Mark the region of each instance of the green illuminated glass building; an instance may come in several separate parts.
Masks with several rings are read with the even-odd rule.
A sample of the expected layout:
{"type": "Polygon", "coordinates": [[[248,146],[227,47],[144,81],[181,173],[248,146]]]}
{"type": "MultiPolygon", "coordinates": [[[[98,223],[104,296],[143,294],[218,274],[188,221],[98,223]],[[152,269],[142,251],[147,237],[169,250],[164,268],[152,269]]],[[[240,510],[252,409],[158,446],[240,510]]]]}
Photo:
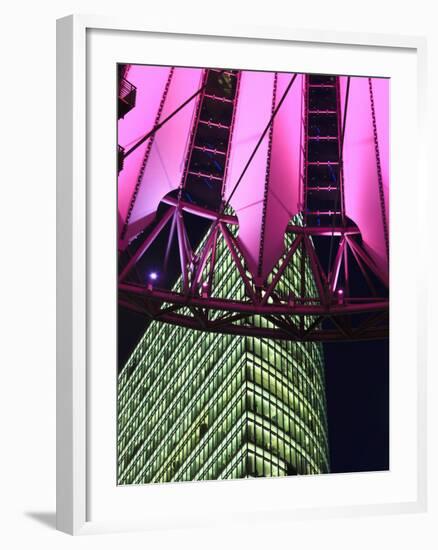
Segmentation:
{"type": "MultiPolygon", "coordinates": [[[[321,344],[306,342],[302,343],[223,334],[205,333],[154,321],[147,329],[119,376],[118,385],[118,484],[137,484],[157,482],[313,474],[329,472],[329,466],[323,354],[321,344]]],[[[216,295],[240,299],[243,295],[241,279],[223,242],[219,240],[214,285],[216,295]]],[[[300,254],[296,253],[282,280],[282,292],[288,296],[294,295],[302,281],[300,267],[300,254]]],[[[305,276],[305,282],[309,295],[315,290],[310,276],[305,276]]],[[[254,316],[252,323],[267,323],[254,316]]]]}

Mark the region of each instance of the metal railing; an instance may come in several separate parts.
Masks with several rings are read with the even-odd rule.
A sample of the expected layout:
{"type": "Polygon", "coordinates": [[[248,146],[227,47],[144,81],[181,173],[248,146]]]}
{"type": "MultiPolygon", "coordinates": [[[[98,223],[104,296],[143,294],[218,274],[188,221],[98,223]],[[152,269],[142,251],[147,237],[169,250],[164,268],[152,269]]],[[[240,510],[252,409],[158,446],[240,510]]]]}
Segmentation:
{"type": "Polygon", "coordinates": [[[137,88],[130,82],[126,79],[122,77],[119,83],[119,117],[124,117],[135,105],[136,100],[137,88]]]}
{"type": "Polygon", "coordinates": [[[118,145],[118,172],[119,172],[123,169],[124,161],[124,149],[122,146],[118,145]]]}

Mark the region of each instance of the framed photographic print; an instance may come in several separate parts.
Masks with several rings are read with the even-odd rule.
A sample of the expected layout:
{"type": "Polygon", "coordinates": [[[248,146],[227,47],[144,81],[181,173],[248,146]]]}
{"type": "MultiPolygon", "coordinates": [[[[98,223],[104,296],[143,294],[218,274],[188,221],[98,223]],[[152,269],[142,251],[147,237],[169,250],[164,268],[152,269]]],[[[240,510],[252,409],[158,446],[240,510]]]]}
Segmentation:
{"type": "Polygon", "coordinates": [[[419,270],[422,248],[417,246],[422,221],[412,204],[411,185],[418,187],[418,206],[424,198],[421,155],[424,45],[420,39],[252,29],[231,30],[225,37],[211,29],[154,29],[121,21],[74,16],[58,21],[58,489],[58,528],[73,533],[251,520],[419,510],[425,506],[425,378],[421,319],[417,313],[424,298],[419,270]]]}

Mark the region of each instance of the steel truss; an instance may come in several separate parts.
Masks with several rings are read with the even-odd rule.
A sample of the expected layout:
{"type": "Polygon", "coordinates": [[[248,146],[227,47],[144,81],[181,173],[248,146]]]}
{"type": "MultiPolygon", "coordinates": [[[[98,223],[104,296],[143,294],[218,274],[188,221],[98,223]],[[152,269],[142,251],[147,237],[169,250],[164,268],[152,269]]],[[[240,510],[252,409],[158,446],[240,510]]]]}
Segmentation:
{"type": "Polygon", "coordinates": [[[293,236],[292,243],[281,259],[271,280],[261,287],[256,285],[245,266],[239,242],[233,234],[238,223],[236,217],[231,215],[218,216],[216,212],[168,197],[165,202],[170,206],[155,228],[142,243],[121,272],[119,279],[119,301],[121,305],[145,315],[150,318],[199,330],[284,339],[312,341],[357,340],[384,338],[388,336],[388,298],[378,297],[374,282],[376,278],[384,287],[389,283],[386,278],[360,244],[360,233],[356,227],[306,227],[290,224],[286,230],[293,236]],[[141,284],[129,278],[137,263],[166,227],[171,223],[176,223],[182,276],[182,291],[164,289],[153,283],[141,284]],[[221,238],[229,256],[238,271],[245,290],[244,300],[235,300],[215,296],[213,285],[217,245],[221,238]],[[304,294],[286,297],[277,291],[287,266],[294,262],[294,254],[301,253],[301,261],[308,261],[317,292],[311,296],[304,294]],[[195,253],[190,250],[188,234],[182,215],[186,211],[212,221],[202,247],[195,253]],[[356,264],[368,286],[369,294],[355,297],[341,291],[338,284],[341,272],[346,281],[352,262],[356,264]],[[332,238],[334,234],[340,241],[329,273],[324,269],[315,252],[312,239],[316,237],[332,238]],[[254,316],[264,317],[266,326],[256,326],[253,321],[254,316]]]}
{"type": "MultiPolygon", "coordinates": [[[[291,222],[287,228],[286,250],[272,273],[261,286],[256,284],[245,264],[243,252],[236,234],[238,225],[237,217],[222,209],[214,210],[184,200],[181,195],[163,199],[166,209],[154,226],[141,240],[119,271],[119,305],[145,315],[150,319],[204,331],[299,341],[338,341],[379,339],[388,337],[389,313],[388,276],[380,270],[362,245],[360,230],[346,219],[343,211],[342,172],[336,184],[322,184],[311,188],[312,192],[336,192],[336,200],[333,210],[317,212],[305,210],[304,225],[291,222]],[[177,239],[180,270],[180,282],[171,288],[164,288],[159,281],[140,281],[136,274],[136,265],[164,231],[167,236],[166,258],[171,248],[173,239],[177,239]],[[217,268],[217,250],[220,245],[222,252],[220,261],[229,261],[238,272],[242,291],[239,299],[232,299],[217,292],[214,275],[217,268]],[[202,243],[193,250],[183,213],[194,215],[210,223],[202,243]],[[302,278],[300,291],[292,294],[283,292],[287,268],[298,263],[302,266],[302,278]],[[318,256],[315,240],[330,240],[330,256],[327,266],[318,256]],[[351,272],[364,283],[358,293],[350,287],[351,272]],[[324,223],[313,223],[307,219],[319,214],[324,223]],[[311,275],[313,292],[309,292],[304,280],[311,275]]],[[[312,163],[308,156],[308,143],[316,137],[310,135],[307,118],[305,122],[303,181],[305,200],[309,191],[307,177],[312,163]]],[[[338,141],[339,153],[337,163],[342,165],[342,123],[338,119],[338,134],[319,138],[338,141]]],[[[309,82],[306,86],[306,117],[315,113],[332,114],[331,110],[310,109],[308,104],[309,82]]],[[[339,100],[334,112],[339,115],[339,100]]],[[[224,154],[213,149],[212,154],[224,154]]],[[[204,86],[202,92],[207,97],[204,86]]]]}

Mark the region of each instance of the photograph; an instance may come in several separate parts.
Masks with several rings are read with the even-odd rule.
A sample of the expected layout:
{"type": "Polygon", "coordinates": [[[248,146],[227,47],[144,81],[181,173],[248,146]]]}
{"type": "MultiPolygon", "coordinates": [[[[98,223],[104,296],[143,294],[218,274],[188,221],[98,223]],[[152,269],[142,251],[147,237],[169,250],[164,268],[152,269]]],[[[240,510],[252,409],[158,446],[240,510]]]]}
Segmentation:
{"type": "Polygon", "coordinates": [[[206,68],[118,63],[113,76],[117,81],[117,149],[112,160],[117,191],[117,303],[117,485],[386,471],[390,470],[389,434],[389,284],[390,78],[362,75],[309,74],[215,67],[206,68]]]}

